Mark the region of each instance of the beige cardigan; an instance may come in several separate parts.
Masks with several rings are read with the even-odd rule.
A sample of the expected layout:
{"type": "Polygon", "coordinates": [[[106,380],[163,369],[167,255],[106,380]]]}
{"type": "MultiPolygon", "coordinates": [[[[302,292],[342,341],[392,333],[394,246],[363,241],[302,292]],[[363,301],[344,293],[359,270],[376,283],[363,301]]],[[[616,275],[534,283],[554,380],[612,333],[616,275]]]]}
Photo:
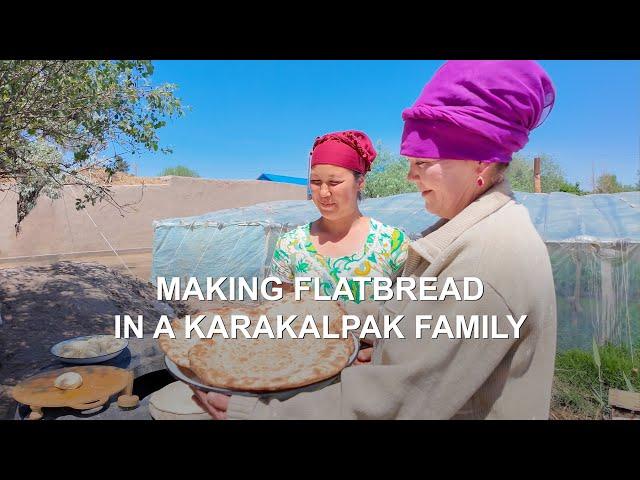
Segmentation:
{"type": "Polygon", "coordinates": [[[548,418],[556,347],[556,306],[554,284],[547,249],[531,222],[526,208],[513,200],[509,185],[505,181],[488,191],[450,221],[441,220],[425,232],[425,236],[411,244],[408,258],[402,276],[438,277],[438,292],[447,276],[462,281],[463,277],[477,276],[484,284],[484,296],[478,301],[457,301],[451,297],[443,301],[392,300],[379,304],[354,306],[350,312],[364,317],[367,313],[406,315],[399,326],[406,339],[393,338],[375,341],[372,365],[349,367],[342,372],[341,381],[319,391],[302,393],[284,401],[232,396],[227,411],[228,419],[542,419],[548,418]],[[511,331],[505,315],[529,315],[520,329],[520,339],[449,339],[446,335],[434,339],[426,332],[422,339],[415,339],[415,317],[419,314],[446,315],[451,321],[457,315],[498,314],[500,332],[511,331]]]}

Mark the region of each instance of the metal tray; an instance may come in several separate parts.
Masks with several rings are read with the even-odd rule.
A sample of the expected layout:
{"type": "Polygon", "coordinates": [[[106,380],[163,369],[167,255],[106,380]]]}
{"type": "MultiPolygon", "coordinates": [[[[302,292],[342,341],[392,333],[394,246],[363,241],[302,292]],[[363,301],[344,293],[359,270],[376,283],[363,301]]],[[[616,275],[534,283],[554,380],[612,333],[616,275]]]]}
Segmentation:
{"type": "Polygon", "coordinates": [[[60,355],[63,346],[69,343],[81,340],[85,340],[96,337],[107,337],[114,338],[113,335],[104,334],[100,335],[92,335],[76,337],[62,341],[56,344],[50,349],[50,353],[62,362],[71,364],[86,365],[101,363],[116,357],[127,348],[129,343],[127,339],[117,339],[124,342],[122,347],[116,351],[110,353],[92,357],[64,357],[60,355]]]}

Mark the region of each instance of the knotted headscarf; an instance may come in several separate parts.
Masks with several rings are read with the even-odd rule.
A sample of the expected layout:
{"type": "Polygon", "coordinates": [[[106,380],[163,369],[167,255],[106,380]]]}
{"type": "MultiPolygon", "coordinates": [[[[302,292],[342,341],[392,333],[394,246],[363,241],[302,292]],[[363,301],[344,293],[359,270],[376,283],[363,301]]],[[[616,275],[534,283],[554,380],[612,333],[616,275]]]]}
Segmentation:
{"type": "Polygon", "coordinates": [[[312,148],[311,166],[319,164],[328,164],[340,166],[362,174],[365,173],[371,169],[371,165],[377,154],[369,137],[364,132],[353,130],[329,133],[316,138],[312,148]]]}
{"type": "Polygon", "coordinates": [[[414,105],[401,113],[405,123],[401,143],[401,154],[409,157],[472,160],[487,162],[509,162],[513,154],[524,147],[528,141],[530,132],[542,123],[552,108],[555,100],[555,89],[548,75],[540,65],[533,61],[447,61],[426,85],[414,105]]]}

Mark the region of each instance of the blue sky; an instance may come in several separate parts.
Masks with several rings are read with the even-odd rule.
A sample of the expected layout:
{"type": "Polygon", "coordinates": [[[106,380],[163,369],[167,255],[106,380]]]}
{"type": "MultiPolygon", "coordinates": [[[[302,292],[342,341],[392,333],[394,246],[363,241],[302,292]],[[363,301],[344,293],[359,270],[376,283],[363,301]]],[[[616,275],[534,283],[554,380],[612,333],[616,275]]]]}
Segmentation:
{"type": "MultiPolygon", "coordinates": [[[[173,155],[145,154],[129,159],[136,165],[138,175],[150,176],[158,174],[164,167],[182,164],[194,169],[203,177],[233,179],[256,178],[263,172],[306,177],[308,153],[315,137],[330,131],[350,129],[364,130],[375,141],[382,141],[385,147],[397,153],[402,129],[401,111],[412,104],[426,83],[443,61],[337,61],[245,61],[181,61],[155,61],[154,83],[172,82],[178,85],[177,95],[192,108],[184,117],[173,121],[159,131],[161,145],[173,147],[173,155]]],[[[579,182],[583,188],[591,189],[592,166],[597,175],[604,171],[616,174],[622,183],[635,183],[640,165],[640,61],[554,61],[540,61],[554,82],[558,94],[554,109],[544,124],[532,133],[529,144],[520,153],[529,156],[546,153],[560,164],[570,182],[579,182]]]]}

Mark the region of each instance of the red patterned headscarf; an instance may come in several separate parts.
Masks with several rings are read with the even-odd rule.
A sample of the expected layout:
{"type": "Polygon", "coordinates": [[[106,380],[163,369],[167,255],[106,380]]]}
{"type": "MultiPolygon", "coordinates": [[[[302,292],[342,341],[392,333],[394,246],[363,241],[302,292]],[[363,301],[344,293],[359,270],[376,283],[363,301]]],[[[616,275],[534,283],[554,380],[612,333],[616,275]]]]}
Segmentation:
{"type": "Polygon", "coordinates": [[[368,136],[364,132],[353,130],[329,133],[316,138],[312,151],[311,166],[319,164],[328,164],[340,166],[362,174],[366,173],[371,169],[371,165],[377,155],[372,143],[368,136]]]}

